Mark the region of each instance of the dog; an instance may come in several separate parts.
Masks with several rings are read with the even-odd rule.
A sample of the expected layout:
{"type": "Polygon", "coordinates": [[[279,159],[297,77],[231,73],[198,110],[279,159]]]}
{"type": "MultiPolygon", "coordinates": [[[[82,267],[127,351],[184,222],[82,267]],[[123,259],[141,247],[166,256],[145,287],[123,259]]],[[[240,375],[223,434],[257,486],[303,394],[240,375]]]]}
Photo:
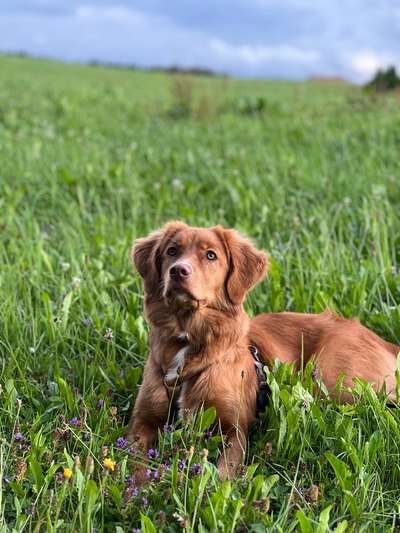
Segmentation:
{"type": "Polygon", "coordinates": [[[261,280],[267,269],[267,256],[236,231],[217,226],[208,229],[191,227],[181,222],[170,222],[160,230],[136,242],[131,255],[137,270],[143,279],[145,292],[145,315],[150,327],[149,339],[150,343],[149,354],[144,370],[144,375],[128,427],[126,438],[135,443],[144,451],[150,447],[168,419],[172,403],[176,401],[179,417],[186,417],[202,408],[215,407],[219,426],[226,444],[225,452],[219,459],[218,468],[221,478],[231,477],[235,474],[245,452],[249,428],[255,419],[258,383],[253,357],[249,349],[249,335],[250,319],[242,307],[247,292],[261,280]]]}
{"type": "Polygon", "coordinates": [[[234,476],[244,456],[249,428],[255,421],[260,388],[263,384],[260,375],[260,362],[270,366],[274,359],[292,363],[299,371],[312,357],[319,376],[330,393],[335,397],[337,379],[344,374],[343,388],[338,401],[353,402],[352,389],[356,377],[369,381],[377,391],[384,386],[389,398],[396,399],[396,357],[400,348],[382,339],[353,319],[343,319],[327,311],[318,315],[294,313],[265,313],[250,319],[242,308],[246,295],[266,274],[268,263],[266,254],[256,249],[252,242],[233,230],[217,226],[210,228],[193,228],[181,222],[170,222],[161,229],[136,242],[131,254],[134,265],[144,281],[145,295],[145,315],[150,327],[150,348],[143,379],[128,427],[126,438],[145,451],[153,445],[159,431],[170,418],[173,405],[177,404],[178,417],[184,418],[201,408],[215,407],[219,425],[225,437],[226,447],[217,464],[221,478],[234,476]]]}

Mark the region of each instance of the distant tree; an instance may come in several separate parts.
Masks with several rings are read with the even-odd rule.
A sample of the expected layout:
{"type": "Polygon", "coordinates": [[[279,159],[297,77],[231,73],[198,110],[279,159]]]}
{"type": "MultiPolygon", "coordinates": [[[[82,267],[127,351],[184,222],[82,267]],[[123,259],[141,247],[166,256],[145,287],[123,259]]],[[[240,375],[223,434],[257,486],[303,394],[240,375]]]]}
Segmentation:
{"type": "Polygon", "coordinates": [[[396,72],[395,66],[390,66],[385,70],[379,69],[376,73],[374,77],[365,85],[366,88],[378,92],[383,92],[392,90],[400,86],[400,79],[396,72]]]}

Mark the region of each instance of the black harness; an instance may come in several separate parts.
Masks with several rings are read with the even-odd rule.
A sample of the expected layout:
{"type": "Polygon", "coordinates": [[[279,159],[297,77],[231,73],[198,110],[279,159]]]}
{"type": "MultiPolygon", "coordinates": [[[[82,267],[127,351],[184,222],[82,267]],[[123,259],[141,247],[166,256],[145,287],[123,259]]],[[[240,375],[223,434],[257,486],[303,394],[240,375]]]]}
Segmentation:
{"type": "Polygon", "coordinates": [[[251,354],[254,360],[255,368],[256,373],[258,382],[258,389],[256,399],[256,415],[258,418],[260,414],[264,413],[266,408],[268,404],[270,389],[266,380],[266,376],[264,371],[265,365],[260,358],[258,354],[258,348],[254,345],[250,345],[249,348],[251,354]]]}
{"type": "MultiPolygon", "coordinates": [[[[267,383],[264,369],[265,365],[260,358],[258,350],[255,345],[249,345],[249,349],[254,361],[254,366],[258,383],[258,388],[256,398],[256,415],[258,418],[260,414],[264,413],[268,404],[270,389],[267,383]]],[[[179,402],[182,386],[177,384],[172,387],[168,387],[164,382],[170,401],[169,423],[177,422],[179,409],[179,402]]]]}

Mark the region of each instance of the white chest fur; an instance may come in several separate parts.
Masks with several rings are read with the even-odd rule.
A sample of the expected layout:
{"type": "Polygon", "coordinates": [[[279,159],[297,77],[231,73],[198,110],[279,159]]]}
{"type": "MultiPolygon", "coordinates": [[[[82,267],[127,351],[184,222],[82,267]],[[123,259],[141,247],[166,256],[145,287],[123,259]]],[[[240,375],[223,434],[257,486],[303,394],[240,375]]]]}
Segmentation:
{"type": "Polygon", "coordinates": [[[185,364],[185,357],[189,349],[189,346],[185,346],[178,351],[174,357],[171,366],[168,370],[167,375],[166,373],[165,379],[168,384],[173,384],[177,379],[180,372],[183,368],[185,364]]]}

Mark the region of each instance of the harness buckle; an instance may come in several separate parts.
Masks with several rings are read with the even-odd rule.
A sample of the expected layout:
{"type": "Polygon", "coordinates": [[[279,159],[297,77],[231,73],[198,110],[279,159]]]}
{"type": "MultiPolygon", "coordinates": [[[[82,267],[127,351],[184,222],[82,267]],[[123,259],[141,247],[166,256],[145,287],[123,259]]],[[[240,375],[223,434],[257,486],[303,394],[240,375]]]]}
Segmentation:
{"type": "Polygon", "coordinates": [[[258,389],[256,397],[256,415],[257,417],[264,412],[268,404],[269,393],[270,391],[268,384],[265,378],[264,370],[265,366],[263,362],[261,361],[257,347],[254,345],[249,345],[249,350],[254,360],[254,364],[258,383],[258,389]]]}

